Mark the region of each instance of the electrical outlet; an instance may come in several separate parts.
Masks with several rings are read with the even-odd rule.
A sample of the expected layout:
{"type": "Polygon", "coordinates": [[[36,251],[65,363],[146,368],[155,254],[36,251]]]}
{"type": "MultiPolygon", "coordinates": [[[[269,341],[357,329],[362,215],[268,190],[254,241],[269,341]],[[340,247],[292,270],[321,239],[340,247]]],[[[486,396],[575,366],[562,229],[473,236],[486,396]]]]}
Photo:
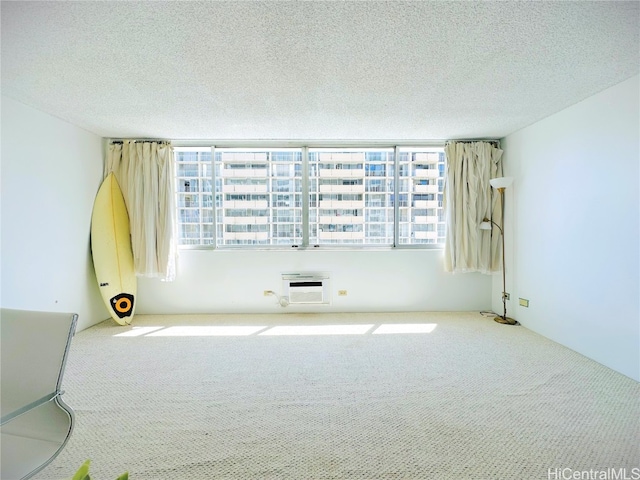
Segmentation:
{"type": "Polygon", "coordinates": [[[347,290],[338,290],[338,296],[347,296],[347,290]]]}
{"type": "Polygon", "coordinates": [[[504,294],[504,298],[507,300],[510,300],[510,293],[505,292],[504,294]]]}
{"type": "Polygon", "coordinates": [[[529,307],[529,300],[527,299],[519,298],[519,305],[525,307],[529,307]]]}

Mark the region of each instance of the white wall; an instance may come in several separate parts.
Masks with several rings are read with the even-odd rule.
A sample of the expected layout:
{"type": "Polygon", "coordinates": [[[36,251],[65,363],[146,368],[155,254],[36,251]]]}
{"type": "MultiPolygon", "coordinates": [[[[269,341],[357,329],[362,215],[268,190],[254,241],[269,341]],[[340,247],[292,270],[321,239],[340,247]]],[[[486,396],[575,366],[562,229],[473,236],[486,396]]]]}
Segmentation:
{"type": "Polygon", "coordinates": [[[8,98],[2,96],[1,169],[1,306],[11,308],[79,313],[78,331],[109,317],[100,297],[90,256],[89,242],[90,224],[93,201],[102,177],[103,144],[100,137],[8,98]]]}
{"type": "Polygon", "coordinates": [[[137,313],[283,313],[306,312],[439,311],[483,310],[489,308],[491,289],[491,277],[479,274],[450,274],[443,271],[442,250],[385,250],[373,251],[341,250],[272,251],[222,250],[181,250],[178,265],[178,279],[170,284],[152,279],[139,279],[137,313]],[[279,306],[275,297],[264,297],[263,290],[272,290],[282,295],[281,273],[316,271],[330,273],[331,304],[324,306],[279,306]],[[347,290],[347,296],[337,296],[337,290],[347,290]]]}
{"type": "MultiPolygon", "coordinates": [[[[502,144],[505,151],[505,172],[516,177],[507,202],[507,239],[512,246],[507,259],[507,289],[512,295],[510,313],[525,326],[634,379],[640,380],[640,341],[639,222],[640,212],[639,189],[640,137],[639,76],[628,80],[505,138],[502,144]],[[517,305],[517,297],[530,299],[529,309],[517,305]]],[[[495,278],[492,296],[494,309],[501,311],[500,293],[502,289],[501,279],[495,278]]]]}

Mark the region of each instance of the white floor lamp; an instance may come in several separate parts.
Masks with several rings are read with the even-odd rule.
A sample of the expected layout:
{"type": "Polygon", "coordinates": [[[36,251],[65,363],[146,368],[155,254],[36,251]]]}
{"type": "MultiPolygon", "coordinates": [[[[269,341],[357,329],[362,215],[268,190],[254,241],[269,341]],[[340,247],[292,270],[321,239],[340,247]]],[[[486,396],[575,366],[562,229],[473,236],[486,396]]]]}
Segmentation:
{"type": "Polygon", "coordinates": [[[520,325],[517,321],[512,318],[507,317],[507,309],[506,304],[507,296],[506,289],[505,256],[504,225],[505,218],[504,215],[505,211],[504,194],[505,189],[513,182],[513,177],[498,177],[490,180],[490,184],[499,191],[502,211],[502,226],[487,218],[484,218],[479,228],[483,230],[492,230],[492,223],[499,229],[501,237],[502,257],[502,266],[503,288],[502,294],[503,308],[503,316],[495,316],[494,320],[499,323],[509,325],[520,325]]]}

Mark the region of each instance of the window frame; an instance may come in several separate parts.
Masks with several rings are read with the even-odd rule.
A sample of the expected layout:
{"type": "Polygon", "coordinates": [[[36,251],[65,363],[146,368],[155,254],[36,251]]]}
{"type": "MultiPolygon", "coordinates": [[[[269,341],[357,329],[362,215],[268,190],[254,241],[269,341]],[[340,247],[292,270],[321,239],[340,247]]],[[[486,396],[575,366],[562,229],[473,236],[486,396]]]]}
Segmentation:
{"type": "MultiPolygon", "coordinates": [[[[400,243],[400,202],[395,201],[393,207],[393,241],[389,244],[323,244],[315,245],[309,243],[310,180],[309,175],[309,149],[347,149],[351,150],[392,149],[394,170],[393,183],[395,189],[393,195],[400,197],[402,193],[398,194],[401,179],[399,164],[399,157],[401,150],[412,149],[434,149],[443,153],[445,145],[443,141],[420,142],[414,141],[360,141],[356,142],[294,141],[214,141],[210,140],[190,141],[173,140],[171,145],[177,149],[190,148],[211,149],[211,180],[213,200],[213,240],[211,244],[179,244],[180,238],[176,238],[177,248],[187,250],[280,250],[358,250],[440,250],[444,250],[444,240],[439,243],[400,243]],[[277,150],[300,149],[302,153],[302,178],[302,242],[299,246],[294,244],[256,245],[217,245],[217,202],[216,198],[215,155],[216,149],[277,150]]],[[[435,184],[445,183],[446,169],[446,157],[444,157],[444,176],[437,176],[435,184]]],[[[176,197],[176,231],[178,231],[178,203],[176,197]]],[[[443,217],[441,222],[434,223],[437,235],[440,223],[447,223],[443,217]]],[[[174,192],[178,195],[178,184],[174,192]]],[[[278,177],[268,177],[270,181],[278,177]]],[[[443,193],[439,191],[436,198],[443,193]]]]}

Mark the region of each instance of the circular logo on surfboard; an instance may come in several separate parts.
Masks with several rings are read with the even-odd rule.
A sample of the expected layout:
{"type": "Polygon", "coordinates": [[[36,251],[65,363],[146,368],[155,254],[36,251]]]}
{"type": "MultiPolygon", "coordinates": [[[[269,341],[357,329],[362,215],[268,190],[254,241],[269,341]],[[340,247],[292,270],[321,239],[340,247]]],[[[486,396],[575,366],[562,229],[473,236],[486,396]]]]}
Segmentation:
{"type": "Polygon", "coordinates": [[[110,304],[113,310],[119,318],[123,318],[131,315],[133,311],[134,301],[134,296],[126,293],[122,293],[115,296],[110,299],[110,304]]]}

